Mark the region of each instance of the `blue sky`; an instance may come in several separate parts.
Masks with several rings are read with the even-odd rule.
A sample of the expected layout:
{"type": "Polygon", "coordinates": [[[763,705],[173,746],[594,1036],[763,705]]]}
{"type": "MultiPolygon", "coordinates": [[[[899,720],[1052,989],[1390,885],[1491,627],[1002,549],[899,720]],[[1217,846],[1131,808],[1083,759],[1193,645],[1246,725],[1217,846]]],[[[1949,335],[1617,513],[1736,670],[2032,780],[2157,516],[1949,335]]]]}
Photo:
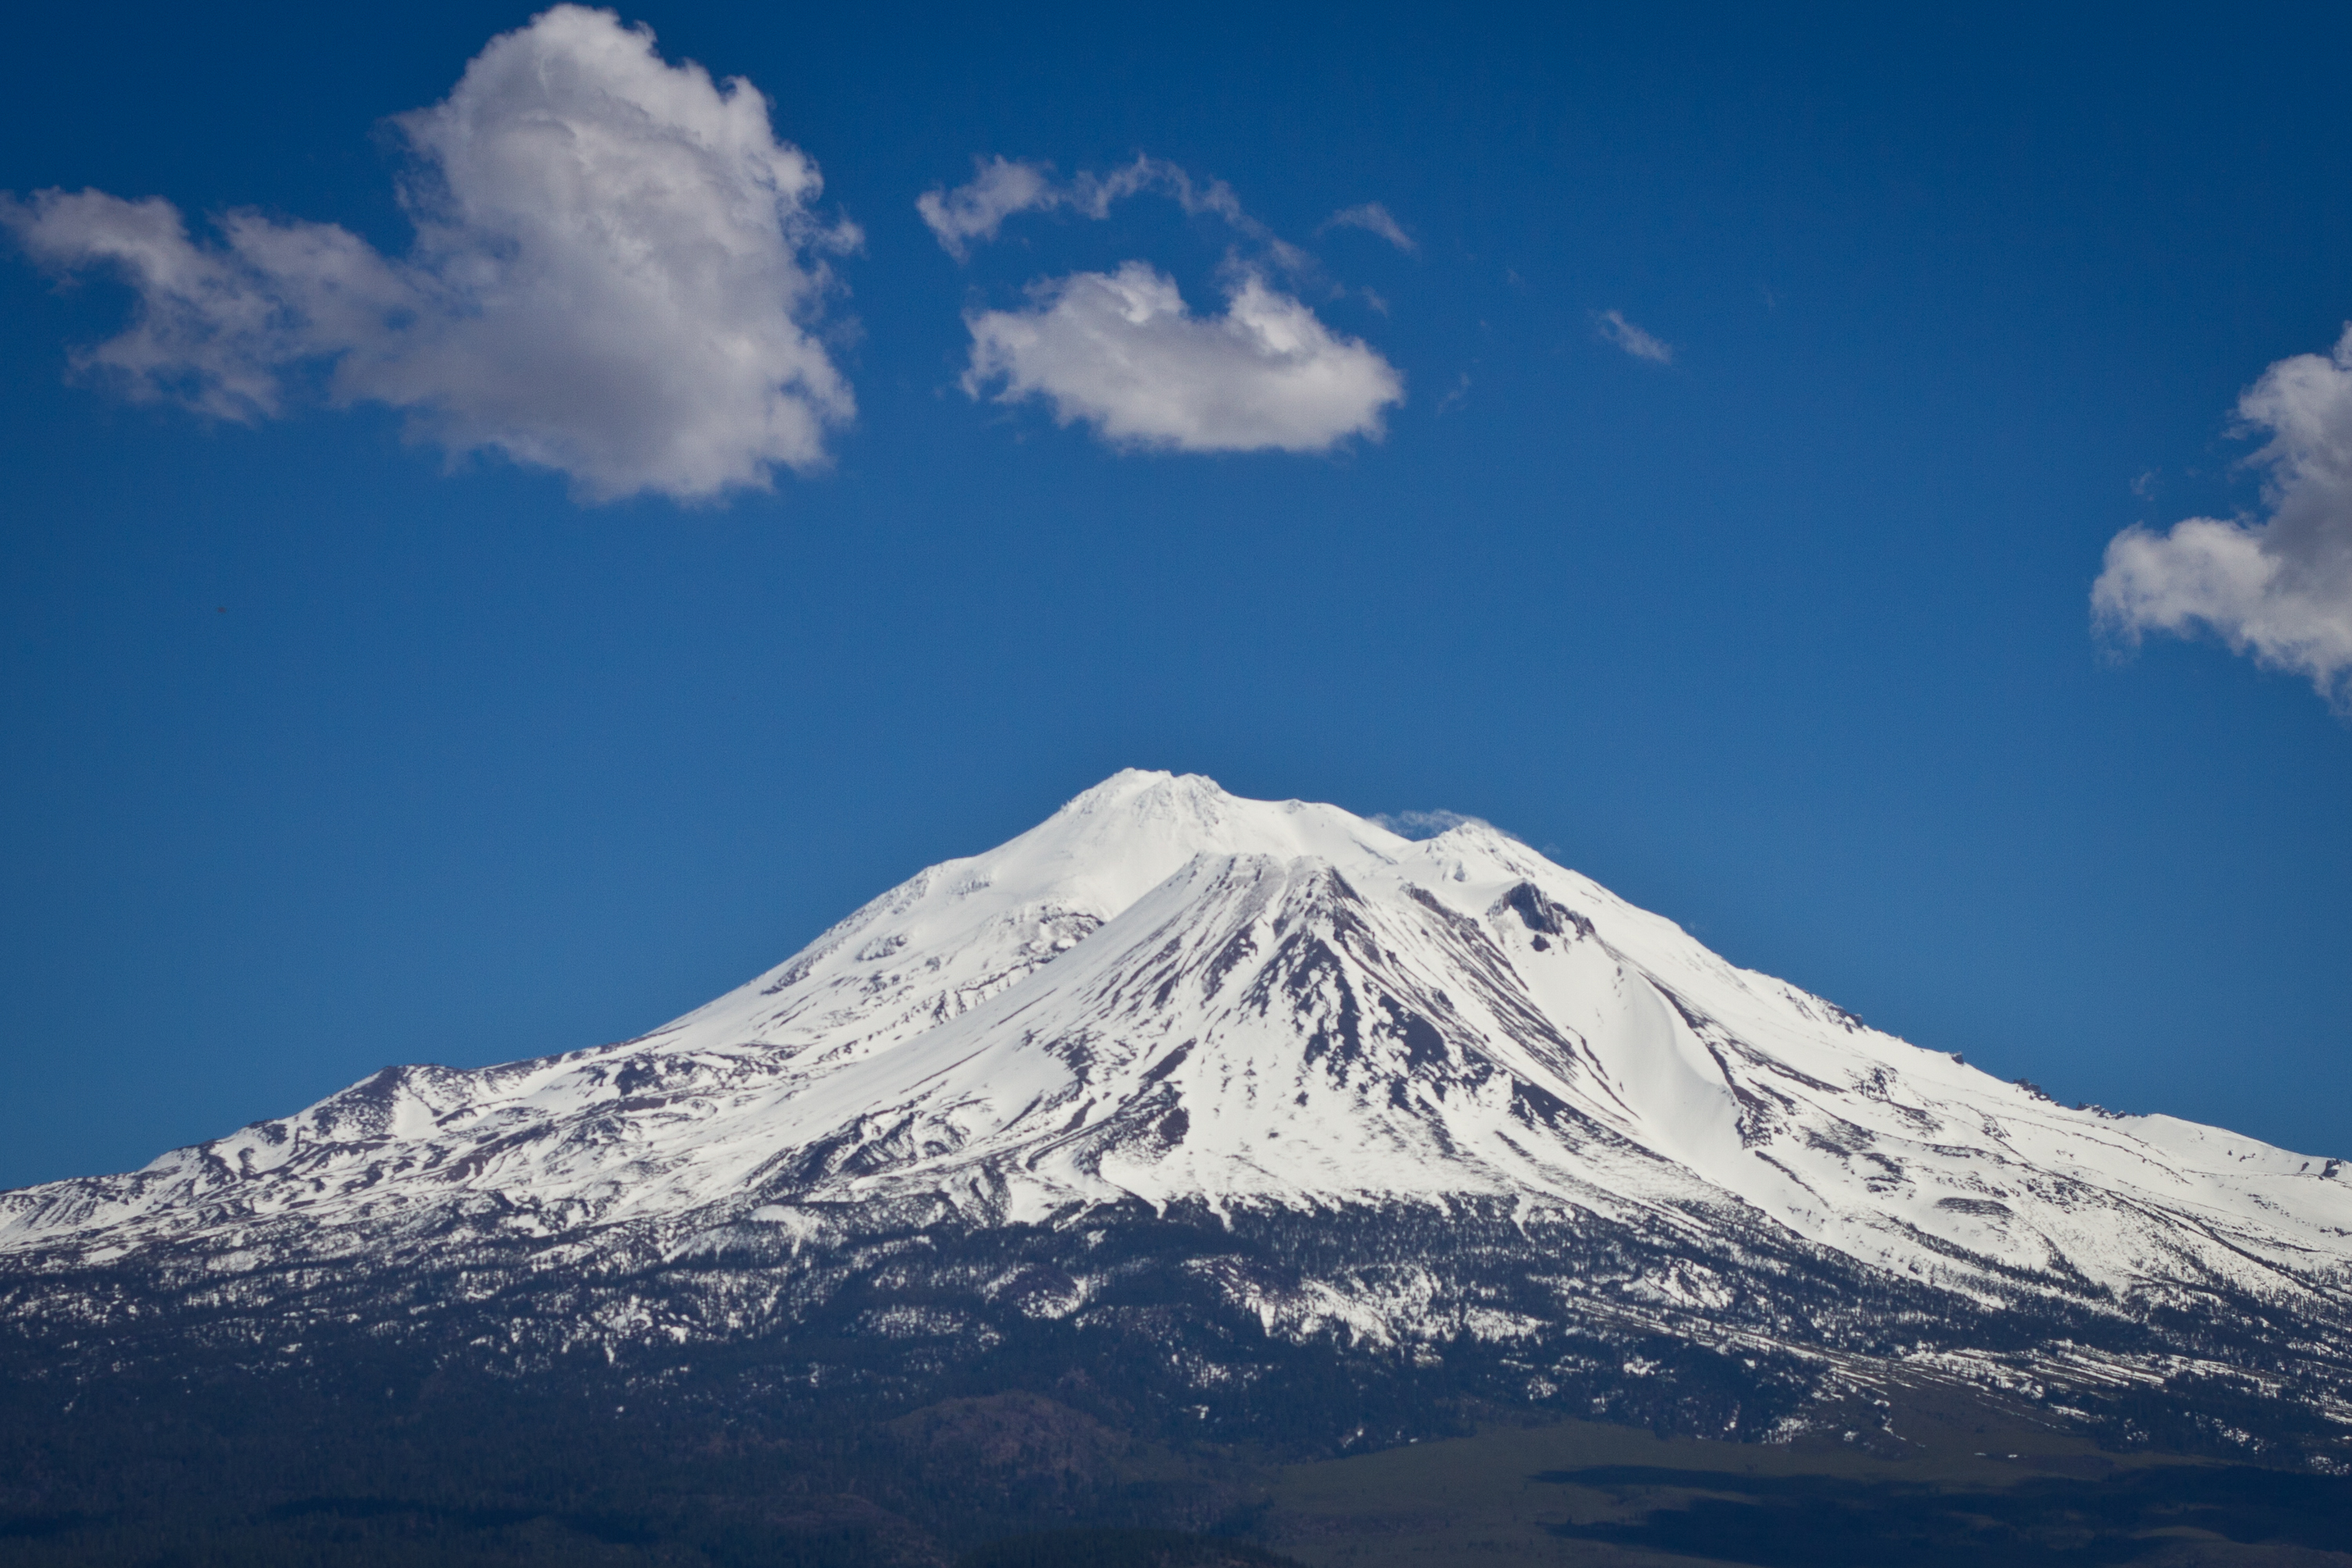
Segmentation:
{"type": "Polygon", "coordinates": [[[525,6],[47,9],[0,62],[0,189],[15,193],[0,276],[0,725],[2,1185],[114,1168],[304,1103],[392,1061],[488,1062],[630,1036],[735,984],[918,866],[1002,840],[1121,765],[1201,771],[1241,794],[1486,816],[1704,938],[1911,1038],[2076,1100],[2215,1121],[2307,1152],[2352,1154],[2352,727],[2340,713],[2352,605],[2352,363],[2330,358],[2352,312],[2352,158],[2336,80],[2352,16],[2318,5],[2235,17],[2046,7],[1574,10],[761,8],[674,3],[553,33],[525,6]],[[611,153],[562,201],[543,129],[611,153]],[[1017,172],[959,198],[983,157],[1017,172]],[[766,99],[695,84],[688,60],[766,99]]]}

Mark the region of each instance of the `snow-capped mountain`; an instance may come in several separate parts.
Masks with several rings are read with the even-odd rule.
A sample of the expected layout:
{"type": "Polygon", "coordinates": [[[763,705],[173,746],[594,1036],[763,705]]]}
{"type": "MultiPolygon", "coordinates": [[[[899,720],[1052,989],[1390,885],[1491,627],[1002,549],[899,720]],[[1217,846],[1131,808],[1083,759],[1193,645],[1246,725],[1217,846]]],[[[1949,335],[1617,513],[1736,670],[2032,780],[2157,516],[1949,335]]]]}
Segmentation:
{"type": "MultiPolygon", "coordinates": [[[[1872,1029],[1822,998],[1725,962],[1677,928],[1477,822],[1416,842],[1330,805],[1238,800],[1201,777],[1126,772],[996,850],[933,867],[866,905],[772,972],[639,1039],[489,1068],[393,1068],[304,1111],[163,1156],[142,1171],[0,1194],[0,1276],[16,1315],[61,1324],[121,1321],[129,1293],[204,1289],[254,1318],[413,1321],[383,1282],[459,1258],[506,1294],[511,1342],[661,1334],[677,1342],[787,1330],[863,1247],[892,1234],[1099,1238],[1105,1216],[1210,1215],[1209,1237],[1456,1220],[1455,1241],[1406,1244],[1401,1268],[1218,1265],[1213,1244],[1182,1266],[1276,1339],[1526,1348],[1559,1331],[1651,1333],[1822,1356],[1858,1351],[2038,1387],[2159,1385],[2189,1368],[2341,1415],[2346,1322],[2352,1320],[2352,1170],[2208,1126],[2064,1106],[1872,1029]],[[630,1312],[519,1304],[516,1282],[604,1278],[617,1269],[670,1271],[630,1312]],[[1472,1269],[1451,1249],[1475,1229],[1486,1261],[1472,1269]]],[[[933,1319],[959,1291],[1034,1317],[1082,1319],[1110,1277],[1055,1252],[1048,1285],[934,1281],[933,1319]]],[[[1531,1390],[1559,1379],[1519,1357],[1531,1390]]]]}

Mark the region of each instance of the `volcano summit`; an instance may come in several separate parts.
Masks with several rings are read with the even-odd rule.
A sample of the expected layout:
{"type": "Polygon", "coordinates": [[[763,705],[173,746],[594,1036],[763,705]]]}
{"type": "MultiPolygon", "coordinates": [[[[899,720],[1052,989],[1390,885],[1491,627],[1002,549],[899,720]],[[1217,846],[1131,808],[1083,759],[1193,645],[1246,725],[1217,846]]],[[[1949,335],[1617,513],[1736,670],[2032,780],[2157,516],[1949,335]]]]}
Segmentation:
{"type": "Polygon", "coordinates": [[[2165,1425],[2337,1468],[2352,1458],[2352,1169],[2173,1118],[2074,1109],[1874,1030],[1820,997],[1724,962],[1683,931],[1478,822],[1415,842],[1331,805],[1239,800],[1200,777],[1123,772],[998,849],[931,868],[859,910],[772,972],[639,1039],[488,1068],[392,1068],[298,1114],[164,1155],[142,1171],[0,1194],[0,1296],[16,1354],[62,1382],[202,1352],[250,1367],[311,1365],[346,1339],[533,1376],[589,1353],[656,1382],[695,1357],[733,1377],[914,1400],[958,1370],[1044,1343],[1149,1346],[1152,1398],[1219,1424],[1321,1423],[1344,1438],[1379,1384],[1644,1419],[1735,1436],[1801,1429],[1822,1400],[1906,1380],[2002,1391],[2129,1443],[2165,1425]],[[1310,1365],[1348,1367],[1356,1394],[1322,1406],[1284,1392],[1310,1365]]]}

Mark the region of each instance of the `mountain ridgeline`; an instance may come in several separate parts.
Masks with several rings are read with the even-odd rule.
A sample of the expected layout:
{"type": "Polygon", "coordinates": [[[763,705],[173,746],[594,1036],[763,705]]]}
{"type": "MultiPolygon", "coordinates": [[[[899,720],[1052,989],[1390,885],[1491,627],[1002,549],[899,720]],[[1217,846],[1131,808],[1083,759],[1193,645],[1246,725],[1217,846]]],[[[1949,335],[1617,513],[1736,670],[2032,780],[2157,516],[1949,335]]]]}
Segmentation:
{"type": "Polygon", "coordinates": [[[2075,1109],[1885,1035],[1801,989],[1728,964],[1678,929],[1477,822],[1414,842],[1330,805],[1238,800],[1204,779],[1126,772],[1005,846],[928,869],[859,910],[776,969],[642,1038],[482,1069],[394,1067],[311,1107],[116,1174],[0,1194],[0,1352],[17,1387],[58,1408],[117,1387],[271,1385],[330,1402],[455,1377],[551,1400],[583,1388],[617,1408],[803,1409],[877,1423],[1027,1388],[1155,1442],[1244,1441],[1298,1455],[1376,1447],[1500,1410],[1623,1421],[1685,1435],[1785,1442],[1811,1431],[1895,1445],[1890,1390],[1995,1398],[2116,1447],[2202,1448],[2343,1475],[2352,1463],[2352,1169],[2186,1121],[2075,1109]]]}

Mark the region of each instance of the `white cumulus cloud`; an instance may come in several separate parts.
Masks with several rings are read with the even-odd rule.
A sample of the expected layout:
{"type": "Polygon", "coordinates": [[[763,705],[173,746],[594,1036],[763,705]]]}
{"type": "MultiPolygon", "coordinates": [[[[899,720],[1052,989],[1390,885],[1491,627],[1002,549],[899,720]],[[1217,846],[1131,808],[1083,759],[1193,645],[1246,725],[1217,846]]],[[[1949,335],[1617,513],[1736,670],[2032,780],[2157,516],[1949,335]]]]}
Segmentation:
{"type": "Polygon", "coordinates": [[[2329,354],[2305,353],[2274,363],[2241,397],[2236,414],[2242,431],[2270,436],[2250,460],[2264,470],[2264,518],[2188,518],[2162,532],[2134,526],[2111,540],[2092,597],[2099,623],[2129,640],[2153,631],[2189,636],[2203,627],[2264,665],[2301,674],[2341,710],[2352,711],[2352,323],[2329,354]]]}
{"type": "Polygon", "coordinates": [[[1217,316],[1194,315],[1173,280],[1146,261],[1130,259],[1110,273],[1083,271],[1031,284],[1027,308],[967,312],[973,346],[961,384],[969,395],[1047,402],[1060,424],[1085,423],[1115,447],[1190,452],[1265,450],[1323,452],[1352,437],[1380,437],[1386,408],[1402,401],[1402,377],[1386,359],[1360,340],[1335,332],[1294,294],[1268,281],[1268,271],[1311,272],[1313,260],[1252,217],[1223,181],[1197,181],[1177,164],[1142,155],[1104,175],[1085,171],[1063,181],[1045,163],[976,158],[971,182],[922,194],[917,208],[942,247],[961,261],[1020,213],[1064,211],[1102,220],[1118,202],[1149,192],[1174,201],[1189,215],[1218,217],[1236,237],[1225,258],[1226,308],[1217,316]]]}
{"type": "Polygon", "coordinates": [[[1191,313],[1173,280],[1142,261],[1129,261],[1112,274],[1082,272],[1034,286],[1029,309],[975,312],[966,318],[974,342],[963,389],[975,397],[994,384],[1000,401],[1045,398],[1060,424],[1085,421],[1113,445],[1191,452],[1259,450],[1323,451],[1352,436],[1379,437],[1385,407],[1402,400],[1402,377],[1386,360],[1362,342],[1332,332],[1302,303],[1247,271],[1233,284],[1223,314],[1206,318],[1191,313]]]}
{"type": "Polygon", "coordinates": [[[1662,365],[1673,363],[1675,351],[1672,346],[1625,318],[1620,310],[1612,309],[1594,315],[1595,329],[1601,337],[1633,357],[1662,365]]]}
{"type": "Polygon", "coordinates": [[[76,365],[138,400],[170,400],[217,417],[248,422],[276,415],[314,379],[335,405],[383,403],[406,412],[412,435],[458,453],[488,449],[570,476],[578,493],[599,500],[650,491],[689,500],[769,483],[774,468],[821,467],[828,433],[853,416],[853,396],[818,334],[831,283],[824,257],[858,243],[856,228],[814,216],[821,182],[814,162],[772,134],[766,100],[742,78],[717,85],[700,66],[666,64],[648,29],[624,27],[614,14],[564,4],[488,44],[445,101],[395,120],[414,160],[401,192],[417,236],[406,256],[386,257],[341,227],[230,212],[199,240],[169,202],[46,190],[23,202],[0,196],[0,218],[36,261],[61,272],[111,268],[138,293],[138,315],[123,334],[77,354],[76,365]]]}

